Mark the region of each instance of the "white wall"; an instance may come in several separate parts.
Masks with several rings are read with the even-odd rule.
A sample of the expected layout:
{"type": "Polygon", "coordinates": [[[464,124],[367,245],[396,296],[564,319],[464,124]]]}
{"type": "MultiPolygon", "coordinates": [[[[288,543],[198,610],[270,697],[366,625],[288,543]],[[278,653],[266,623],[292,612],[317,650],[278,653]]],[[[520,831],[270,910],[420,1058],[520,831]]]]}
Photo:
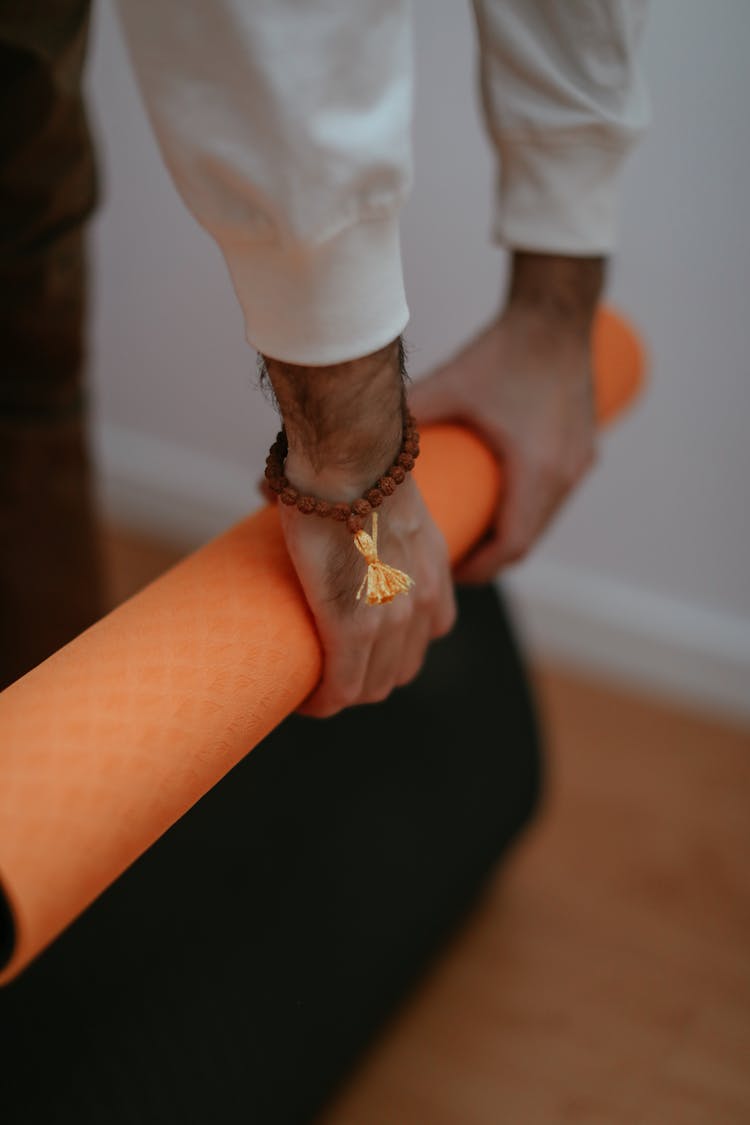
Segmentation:
{"type": "MultiPolygon", "coordinates": [[[[750,718],[750,446],[744,435],[750,423],[750,132],[746,124],[750,96],[750,7],[745,0],[654,0],[647,39],[646,64],[654,109],[654,125],[628,166],[623,187],[621,250],[614,265],[608,298],[636,323],[651,353],[651,380],[647,396],[604,438],[601,461],[530,560],[507,579],[529,645],[720,711],[750,718]]],[[[254,354],[245,346],[239,310],[217,249],[184,210],[162,167],[136,92],[108,1],[97,11],[89,86],[103,169],[103,202],[92,238],[96,296],[92,328],[94,424],[105,506],[122,517],[195,545],[256,505],[255,482],[275,426],[275,415],[255,386],[254,354]]],[[[417,108],[414,137],[417,182],[402,219],[413,375],[419,375],[464,340],[497,306],[505,267],[504,254],[488,242],[494,167],[479,113],[475,81],[474,34],[470,5],[417,0],[417,108]]]]}

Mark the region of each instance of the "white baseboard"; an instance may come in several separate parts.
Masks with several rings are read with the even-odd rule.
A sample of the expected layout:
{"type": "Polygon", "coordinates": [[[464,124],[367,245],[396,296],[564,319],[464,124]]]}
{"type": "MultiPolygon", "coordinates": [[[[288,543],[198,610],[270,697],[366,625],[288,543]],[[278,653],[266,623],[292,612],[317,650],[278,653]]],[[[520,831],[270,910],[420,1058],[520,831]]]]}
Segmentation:
{"type": "Polygon", "coordinates": [[[593,573],[540,560],[531,560],[501,582],[530,652],[635,688],[745,725],[750,723],[750,620],[739,619],[593,573]]]}
{"type": "MultiPolygon", "coordinates": [[[[533,558],[501,582],[529,652],[741,724],[750,724],[750,620],[731,617],[593,573],[533,558]]],[[[134,431],[104,425],[93,434],[99,473],[100,503],[107,517],[192,550],[259,506],[255,472],[134,431]]]]}
{"type": "Polygon", "coordinates": [[[99,425],[94,432],[92,438],[97,469],[99,502],[104,515],[111,520],[161,538],[180,547],[192,550],[209,540],[258,507],[262,501],[257,490],[258,473],[231,463],[137,431],[110,425],[99,425]]]}

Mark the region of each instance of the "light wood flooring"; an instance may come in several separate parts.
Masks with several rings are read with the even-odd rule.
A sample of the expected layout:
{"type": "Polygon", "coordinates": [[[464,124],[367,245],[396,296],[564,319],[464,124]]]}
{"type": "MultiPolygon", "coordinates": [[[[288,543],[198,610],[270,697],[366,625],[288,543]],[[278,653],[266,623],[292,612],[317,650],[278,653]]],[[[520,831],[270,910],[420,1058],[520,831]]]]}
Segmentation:
{"type": "MultiPolygon", "coordinates": [[[[365,1058],[317,1125],[555,1125],[568,1122],[596,1125],[750,1125],[750,732],[554,668],[541,666],[533,671],[548,739],[548,784],[543,810],[460,933],[365,1058]]],[[[110,531],[104,543],[115,602],[130,594],[178,558],[174,550],[123,532],[110,531]]]]}

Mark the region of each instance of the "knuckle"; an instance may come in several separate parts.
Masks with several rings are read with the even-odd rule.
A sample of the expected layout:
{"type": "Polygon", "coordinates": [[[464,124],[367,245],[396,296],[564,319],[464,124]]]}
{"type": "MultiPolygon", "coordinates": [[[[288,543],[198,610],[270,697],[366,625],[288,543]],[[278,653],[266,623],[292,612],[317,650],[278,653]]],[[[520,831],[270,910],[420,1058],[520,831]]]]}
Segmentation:
{"type": "Polygon", "coordinates": [[[567,491],[578,483],[590,468],[597,462],[597,449],[593,443],[587,443],[582,447],[572,448],[561,452],[556,456],[542,453],[534,466],[539,477],[553,491],[567,491]]]}
{"type": "Polygon", "coordinates": [[[329,717],[348,707],[352,706],[359,701],[362,691],[362,675],[359,666],[346,670],[339,670],[330,676],[329,681],[322,686],[316,699],[316,703],[326,712],[325,717],[329,717]]]}
{"type": "Polygon", "coordinates": [[[308,703],[302,712],[307,716],[316,719],[324,719],[329,718],[338,713],[341,707],[335,704],[330,700],[324,698],[323,700],[308,703]]]}
{"type": "Polygon", "coordinates": [[[528,468],[531,473],[543,482],[550,482],[557,478],[560,473],[560,462],[555,452],[547,448],[543,447],[536,450],[529,455],[528,468]]]}
{"type": "Polygon", "coordinates": [[[508,542],[505,552],[505,564],[512,564],[522,561],[528,554],[531,544],[529,540],[525,538],[518,538],[508,542]]]}
{"type": "Polygon", "coordinates": [[[391,622],[394,627],[398,629],[402,629],[406,627],[410,621],[413,614],[413,605],[410,599],[402,596],[395,599],[391,604],[391,622]]]}
{"type": "Polygon", "coordinates": [[[581,478],[585,470],[584,466],[579,463],[564,466],[561,470],[557,484],[557,493],[567,494],[578,482],[581,478]]]}
{"type": "Polygon", "coordinates": [[[435,605],[440,599],[450,579],[448,569],[444,573],[436,568],[431,568],[421,579],[415,592],[415,603],[422,610],[435,605]]]}
{"type": "Polygon", "coordinates": [[[571,456],[571,451],[560,449],[541,449],[536,451],[529,464],[530,473],[535,477],[538,483],[547,493],[558,493],[566,490],[577,480],[579,461],[576,456],[571,456]]]}
{"type": "Polygon", "coordinates": [[[584,455],[582,463],[581,475],[582,475],[594,467],[597,463],[599,459],[599,451],[595,444],[591,444],[587,449],[584,455]]]}
{"type": "Polygon", "coordinates": [[[565,476],[565,483],[569,489],[577,485],[591,468],[595,462],[596,454],[594,448],[588,448],[581,453],[578,459],[567,466],[565,476]]]}
{"type": "Polygon", "coordinates": [[[457,620],[457,609],[454,603],[450,609],[443,616],[438,623],[438,627],[435,636],[442,637],[450,633],[453,629],[457,620]]]}
{"type": "Polygon", "coordinates": [[[385,701],[391,693],[395,684],[389,681],[388,685],[382,685],[371,688],[364,692],[358,702],[366,704],[377,704],[385,701]]]}
{"type": "Polygon", "coordinates": [[[363,605],[360,613],[353,618],[350,630],[350,641],[355,644],[372,643],[380,630],[380,620],[378,614],[373,612],[373,606],[363,605]]]}
{"type": "Polygon", "coordinates": [[[399,674],[397,681],[397,687],[405,686],[413,681],[418,675],[421,670],[422,664],[421,662],[419,665],[410,667],[399,674]]]}
{"type": "Polygon", "coordinates": [[[418,591],[415,591],[415,596],[414,601],[416,610],[421,614],[427,611],[434,604],[438,597],[439,591],[436,583],[432,581],[423,581],[420,585],[418,591]]]}
{"type": "Polygon", "coordinates": [[[418,655],[412,654],[408,660],[407,659],[399,670],[396,680],[397,686],[403,686],[413,681],[420,673],[424,665],[429,645],[427,641],[424,648],[418,655]]]}
{"type": "Polygon", "coordinates": [[[324,717],[328,718],[353,705],[357,702],[356,694],[350,694],[339,694],[332,696],[326,701],[324,717]]]}
{"type": "Polygon", "coordinates": [[[577,479],[577,467],[561,461],[547,467],[546,476],[543,478],[549,493],[553,496],[558,496],[567,492],[577,479]]]}

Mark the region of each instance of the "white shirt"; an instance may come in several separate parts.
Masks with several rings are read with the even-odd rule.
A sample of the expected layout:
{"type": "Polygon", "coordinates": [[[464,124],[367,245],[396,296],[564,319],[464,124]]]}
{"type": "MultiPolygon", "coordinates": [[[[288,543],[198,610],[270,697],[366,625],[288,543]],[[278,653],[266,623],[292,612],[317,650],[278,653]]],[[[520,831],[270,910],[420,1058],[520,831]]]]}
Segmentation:
{"type": "MultiPolygon", "coordinates": [[[[409,319],[400,253],[399,213],[412,184],[412,20],[409,0],[119,0],[120,15],[144,99],[166,162],[186,205],[221,246],[244,314],[247,340],[260,352],[295,364],[333,364],[375,351],[402,333],[409,319]]],[[[649,106],[636,58],[648,0],[474,0],[484,120],[499,158],[493,238],[510,248],[585,256],[609,253],[615,245],[618,178],[626,155],[647,124],[649,106]]]]}

